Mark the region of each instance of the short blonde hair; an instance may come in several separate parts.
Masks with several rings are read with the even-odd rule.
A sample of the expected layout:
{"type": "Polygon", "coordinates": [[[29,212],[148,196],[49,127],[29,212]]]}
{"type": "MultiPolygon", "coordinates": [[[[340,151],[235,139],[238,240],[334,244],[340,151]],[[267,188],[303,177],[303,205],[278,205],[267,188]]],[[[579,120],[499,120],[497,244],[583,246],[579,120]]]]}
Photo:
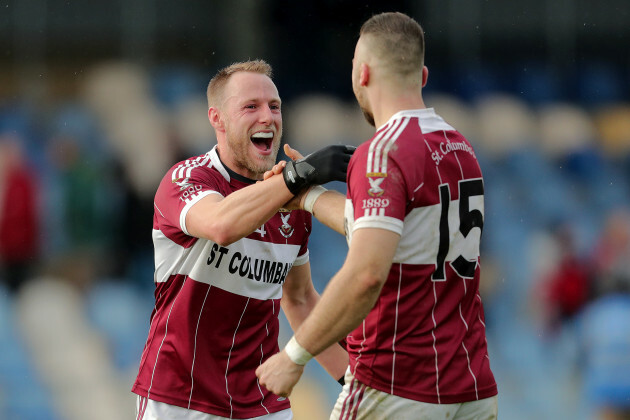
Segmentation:
{"type": "Polygon", "coordinates": [[[210,81],[207,88],[208,107],[216,107],[222,102],[223,92],[226,84],[232,75],[238,72],[251,72],[263,74],[272,79],[272,68],[268,63],[260,59],[242,62],[236,62],[218,71],[214,77],[210,81]]]}
{"type": "Polygon", "coordinates": [[[376,15],[367,20],[360,29],[360,36],[369,38],[370,48],[382,64],[387,67],[390,73],[405,78],[420,73],[424,65],[424,57],[425,45],[423,28],[414,19],[402,13],[396,12],[389,12],[376,15]]]}

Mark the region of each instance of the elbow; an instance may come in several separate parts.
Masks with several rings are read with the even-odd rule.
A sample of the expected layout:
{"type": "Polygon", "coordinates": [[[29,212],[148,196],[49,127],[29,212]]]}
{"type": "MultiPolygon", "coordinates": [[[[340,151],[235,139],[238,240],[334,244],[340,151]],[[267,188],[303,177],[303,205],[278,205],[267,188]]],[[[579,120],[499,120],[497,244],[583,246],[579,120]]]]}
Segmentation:
{"type": "Polygon", "coordinates": [[[233,226],[221,223],[207,223],[202,228],[201,236],[214,242],[221,246],[227,246],[235,242],[240,238],[235,230],[233,226]]]}
{"type": "Polygon", "coordinates": [[[358,274],[358,283],[363,291],[367,294],[371,295],[375,294],[379,294],[381,290],[387,279],[387,272],[381,271],[383,270],[371,269],[369,267],[364,270],[358,274]]]}
{"type": "Polygon", "coordinates": [[[228,229],[221,229],[213,232],[213,236],[212,240],[219,245],[224,247],[229,245],[235,242],[240,238],[228,229]]]}

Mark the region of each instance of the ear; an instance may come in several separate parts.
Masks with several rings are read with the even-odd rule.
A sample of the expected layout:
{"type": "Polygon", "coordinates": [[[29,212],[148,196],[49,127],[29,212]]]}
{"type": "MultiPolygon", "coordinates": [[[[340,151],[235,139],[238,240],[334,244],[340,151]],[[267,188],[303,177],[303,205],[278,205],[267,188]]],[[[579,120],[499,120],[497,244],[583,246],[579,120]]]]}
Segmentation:
{"type": "Polygon", "coordinates": [[[215,130],[220,131],[224,131],[224,124],[219,111],[218,109],[214,107],[210,107],[208,111],[208,116],[210,123],[215,130]]]}
{"type": "Polygon", "coordinates": [[[369,82],[370,74],[370,70],[369,66],[365,63],[361,63],[360,65],[360,69],[359,82],[360,86],[367,86],[369,82]]]}
{"type": "Polygon", "coordinates": [[[423,66],[422,75],[422,87],[425,87],[427,83],[428,77],[429,72],[427,67],[425,66],[423,66]]]}

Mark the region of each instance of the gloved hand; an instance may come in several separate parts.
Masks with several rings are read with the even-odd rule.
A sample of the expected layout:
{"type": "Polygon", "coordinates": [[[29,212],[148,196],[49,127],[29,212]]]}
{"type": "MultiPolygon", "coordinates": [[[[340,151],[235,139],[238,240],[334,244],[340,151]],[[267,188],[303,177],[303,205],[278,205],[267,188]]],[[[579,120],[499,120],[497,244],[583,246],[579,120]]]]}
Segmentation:
{"type": "Polygon", "coordinates": [[[285,183],[290,191],[295,195],[303,188],[312,185],[320,185],[334,180],[345,182],[348,164],[352,155],[357,147],[346,145],[331,145],[312,153],[301,159],[295,161],[289,161],[283,170],[283,175],[285,183]]]}

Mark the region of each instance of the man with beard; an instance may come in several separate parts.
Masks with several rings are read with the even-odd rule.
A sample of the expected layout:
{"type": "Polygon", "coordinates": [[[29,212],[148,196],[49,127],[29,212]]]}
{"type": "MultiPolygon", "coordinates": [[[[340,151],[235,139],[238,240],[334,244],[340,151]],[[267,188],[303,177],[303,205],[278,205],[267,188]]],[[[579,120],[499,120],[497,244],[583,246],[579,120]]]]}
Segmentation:
{"type": "MultiPolygon", "coordinates": [[[[294,329],[298,327],[319,298],[312,284],[307,245],[312,220],[309,212],[278,210],[302,188],[334,180],[344,180],[353,147],[331,146],[314,153],[295,165],[287,181],[280,177],[257,182],[274,165],[282,134],[281,100],[271,77],[271,67],[261,59],[231,65],[219,71],[208,85],[209,120],[217,135],[217,145],[206,154],[180,162],[167,172],[156,193],[153,229],[155,253],[155,307],[152,314],[149,335],[141,358],[138,377],[131,391],[138,394],[137,419],[173,418],[213,420],[226,418],[283,420],[292,418],[289,401],[272,394],[258,384],[254,370],[267,358],[278,351],[279,311],[281,305],[294,329]]],[[[347,352],[335,344],[321,354],[320,362],[335,379],[342,378],[348,362],[347,352]]]]}
{"type": "MultiPolygon", "coordinates": [[[[353,60],[352,79],[353,91],[368,121],[377,128],[374,136],[357,149],[348,168],[348,188],[345,203],[345,228],[349,249],[344,265],[328,284],[319,302],[283,350],[266,361],[256,372],[261,384],[278,395],[287,397],[299,379],[308,360],[347,335],[347,348],[350,358],[344,386],[330,419],[495,419],[497,415],[497,387],[489,365],[482,303],[479,293],[479,253],[484,214],[482,174],[471,144],[431,108],[426,108],[421,93],[429,75],[424,63],[424,37],[422,28],[416,21],[401,13],[384,13],[371,18],[362,25],[353,60]]],[[[339,231],[344,218],[343,195],[328,193],[310,204],[314,215],[339,231]]],[[[303,207],[305,200],[295,199],[287,205],[303,207]]],[[[286,150],[291,158],[300,157],[291,149],[286,150]]]]}

